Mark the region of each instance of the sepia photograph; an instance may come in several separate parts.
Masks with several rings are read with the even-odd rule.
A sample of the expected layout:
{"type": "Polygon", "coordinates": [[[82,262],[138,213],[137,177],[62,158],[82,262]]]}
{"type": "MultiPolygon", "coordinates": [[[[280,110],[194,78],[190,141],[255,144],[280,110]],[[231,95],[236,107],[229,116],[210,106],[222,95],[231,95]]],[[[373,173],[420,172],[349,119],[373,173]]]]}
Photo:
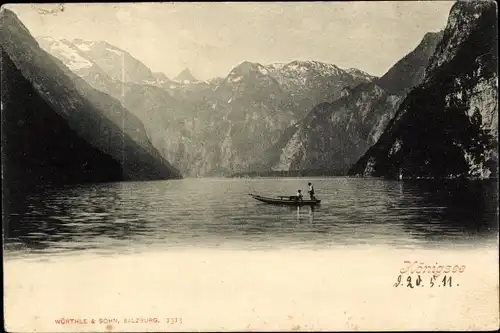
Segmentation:
{"type": "Polygon", "coordinates": [[[11,332],[358,331],[498,330],[500,326],[498,201],[498,10],[495,0],[462,0],[456,1],[192,2],[74,3],[10,3],[1,6],[1,119],[4,330],[11,332]]]}

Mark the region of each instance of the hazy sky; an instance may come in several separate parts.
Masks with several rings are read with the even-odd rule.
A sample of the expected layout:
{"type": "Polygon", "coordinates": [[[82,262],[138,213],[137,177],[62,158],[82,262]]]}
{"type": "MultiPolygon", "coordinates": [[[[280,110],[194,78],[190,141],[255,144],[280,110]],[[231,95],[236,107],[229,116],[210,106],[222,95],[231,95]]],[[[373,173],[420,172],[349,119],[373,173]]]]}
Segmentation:
{"type": "Polygon", "coordinates": [[[442,30],[445,26],[452,1],[355,2],[222,3],[152,3],[64,4],[64,11],[57,11],[58,6],[54,4],[19,4],[6,6],[17,14],[34,36],[49,36],[68,39],[103,40],[126,50],[153,70],[161,72],[172,78],[184,68],[189,67],[195,76],[202,79],[218,76],[224,76],[236,65],[244,61],[258,62],[264,64],[297,60],[316,60],[335,64],[343,68],[356,67],[379,77],[397,61],[417,46],[426,32],[442,30]],[[50,14],[38,9],[55,10],[50,14]]]}

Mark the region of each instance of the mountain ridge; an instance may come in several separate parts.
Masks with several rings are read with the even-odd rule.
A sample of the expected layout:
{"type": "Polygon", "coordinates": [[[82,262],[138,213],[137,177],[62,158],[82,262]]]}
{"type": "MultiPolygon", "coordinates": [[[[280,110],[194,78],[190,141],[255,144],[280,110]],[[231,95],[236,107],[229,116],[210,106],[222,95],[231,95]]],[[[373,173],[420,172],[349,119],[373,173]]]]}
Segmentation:
{"type": "MultiPolygon", "coordinates": [[[[91,86],[116,98],[128,109],[142,120],[153,145],[161,152],[162,156],[181,169],[183,174],[199,175],[214,174],[229,174],[244,170],[259,157],[259,152],[268,148],[269,144],[276,141],[286,127],[300,119],[308,110],[318,102],[335,99],[347,87],[353,87],[359,83],[372,81],[374,77],[357,70],[343,70],[334,65],[318,62],[292,61],[281,68],[247,61],[237,65],[224,77],[206,81],[186,82],[167,80],[162,76],[157,74],[154,79],[137,82],[123,82],[108,75],[92,58],[87,58],[93,65],[87,69],[74,70],[76,74],[88,82],[91,86]],[[293,70],[300,72],[303,77],[294,78],[293,70]],[[307,81],[308,85],[302,88],[301,81],[307,81]]],[[[52,52],[62,61],[71,65],[72,60],[48,44],[43,47],[52,52]]],[[[86,42],[89,48],[92,42],[86,42]]]]}

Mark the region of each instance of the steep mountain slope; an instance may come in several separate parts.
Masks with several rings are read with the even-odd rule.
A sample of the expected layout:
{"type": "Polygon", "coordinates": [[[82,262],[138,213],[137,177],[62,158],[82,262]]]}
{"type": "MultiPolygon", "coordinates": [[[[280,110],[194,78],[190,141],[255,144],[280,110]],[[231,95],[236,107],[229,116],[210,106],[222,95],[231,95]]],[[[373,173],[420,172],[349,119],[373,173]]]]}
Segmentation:
{"type": "Polygon", "coordinates": [[[216,88],[213,96],[209,101],[214,111],[219,115],[219,119],[214,119],[217,132],[222,135],[217,140],[221,146],[216,153],[220,162],[215,167],[214,171],[225,174],[244,169],[250,162],[259,157],[262,150],[267,148],[269,144],[276,141],[280,136],[282,131],[294,121],[294,113],[296,106],[291,102],[288,94],[282,90],[278,82],[270,76],[265,67],[257,63],[243,62],[232,70],[228,75],[216,88]]]}
{"type": "Polygon", "coordinates": [[[144,180],[180,177],[180,173],[158,154],[151,144],[140,121],[121,106],[119,102],[100,92],[93,89],[56,59],[42,50],[26,28],[11,11],[3,9],[1,14],[2,60],[2,80],[6,91],[5,100],[10,102],[12,107],[6,104],[3,116],[10,121],[2,124],[11,130],[10,136],[4,136],[5,152],[4,158],[14,164],[7,164],[6,168],[37,178],[44,174],[43,179],[55,179],[72,181],[144,180]],[[20,99],[18,85],[23,87],[28,94],[25,103],[20,99]],[[29,142],[39,141],[30,148],[29,142]]]}
{"type": "MultiPolygon", "coordinates": [[[[192,113],[196,111],[198,115],[202,113],[196,108],[196,103],[205,100],[206,93],[213,93],[211,84],[201,81],[186,84],[170,80],[164,75],[160,73],[154,73],[154,80],[150,78],[138,83],[121,81],[112,77],[83,52],[69,41],[60,41],[50,38],[44,37],[39,39],[43,48],[54,55],[76,74],[94,88],[107,94],[119,101],[122,105],[143,122],[148,137],[164,158],[171,162],[185,174],[193,173],[198,175],[203,159],[201,155],[204,149],[201,143],[192,140],[192,131],[201,132],[204,118],[196,119],[192,113]],[[76,67],[74,63],[76,58],[81,63],[85,62],[90,65],[76,67]],[[77,57],[82,57],[82,61],[77,57]]],[[[100,54],[104,57],[108,56],[110,52],[100,54]]],[[[94,42],[80,42],[86,44],[93,45],[94,42]]]]}
{"type": "Polygon", "coordinates": [[[391,94],[398,95],[404,95],[423,80],[426,67],[429,62],[429,59],[434,53],[438,44],[441,40],[443,35],[443,31],[435,33],[427,33],[417,48],[404,57],[399,61],[382,77],[376,81],[377,84],[391,94]]]}
{"type": "MultiPolygon", "coordinates": [[[[144,125],[148,138],[164,158],[169,161],[184,174],[188,174],[190,170],[197,168],[191,163],[190,152],[199,151],[189,138],[189,130],[185,128],[186,120],[192,118],[190,114],[191,107],[179,102],[178,98],[184,98],[183,89],[189,90],[170,80],[163,73],[154,73],[154,81],[150,78],[138,83],[121,81],[110,76],[95,63],[88,53],[84,53],[69,41],[60,41],[50,38],[44,37],[39,39],[43,48],[58,58],[70,69],[94,88],[107,94],[119,101],[122,105],[139,119],[144,125]],[[91,65],[83,68],[83,66],[77,67],[73,65],[77,55],[91,65]],[[171,97],[175,93],[177,98],[171,97]]],[[[80,42],[80,45],[94,45],[94,42],[80,42]]],[[[113,52],[101,53],[104,58],[113,52]]]]}
{"type": "Polygon", "coordinates": [[[337,87],[337,93],[338,99],[330,103],[322,103],[316,106],[304,119],[287,130],[281,139],[265,153],[263,162],[253,165],[250,169],[262,171],[269,170],[330,170],[335,173],[345,173],[350,165],[356,162],[379,137],[405,95],[422,77],[422,73],[437,44],[442,37],[442,33],[428,33],[415,49],[404,58],[398,62],[380,79],[370,77],[365,73],[353,70],[349,71],[371,82],[359,84],[353,88],[345,87],[337,87]]]}
{"type": "Polygon", "coordinates": [[[76,131],[69,127],[65,118],[53,110],[50,104],[45,101],[29,81],[25,79],[2,47],[2,155],[4,189],[14,188],[27,184],[53,182],[71,183],[80,182],[116,181],[124,179],[123,170],[118,160],[94,147],[78,135],[76,131]]]}
{"type": "Polygon", "coordinates": [[[350,171],[350,175],[363,175],[416,178],[421,177],[441,178],[458,177],[470,177],[479,178],[496,177],[498,164],[497,146],[498,142],[498,82],[498,48],[496,3],[489,1],[461,1],[453,4],[443,38],[425,72],[425,78],[423,83],[410,92],[378,141],[356,164],[350,171]]]}

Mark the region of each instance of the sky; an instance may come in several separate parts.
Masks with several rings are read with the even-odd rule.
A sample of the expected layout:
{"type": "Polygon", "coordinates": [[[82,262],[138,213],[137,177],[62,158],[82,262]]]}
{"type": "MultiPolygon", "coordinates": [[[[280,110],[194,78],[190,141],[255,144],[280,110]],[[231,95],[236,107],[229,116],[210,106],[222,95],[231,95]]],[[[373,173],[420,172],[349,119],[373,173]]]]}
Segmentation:
{"type": "Polygon", "coordinates": [[[10,4],[5,7],[14,11],[34,36],[50,36],[57,39],[103,40],[125,50],[148,66],[153,72],[162,72],[172,79],[184,68],[189,68],[197,79],[207,79],[218,76],[226,76],[232,68],[244,61],[258,62],[264,65],[277,62],[289,62],[295,60],[315,60],[334,64],[342,68],[357,68],[380,77],[396,62],[416,47],[427,32],[434,32],[445,28],[452,1],[411,1],[367,2],[344,2],[213,2],[113,3],[63,4],[10,4]]]}

